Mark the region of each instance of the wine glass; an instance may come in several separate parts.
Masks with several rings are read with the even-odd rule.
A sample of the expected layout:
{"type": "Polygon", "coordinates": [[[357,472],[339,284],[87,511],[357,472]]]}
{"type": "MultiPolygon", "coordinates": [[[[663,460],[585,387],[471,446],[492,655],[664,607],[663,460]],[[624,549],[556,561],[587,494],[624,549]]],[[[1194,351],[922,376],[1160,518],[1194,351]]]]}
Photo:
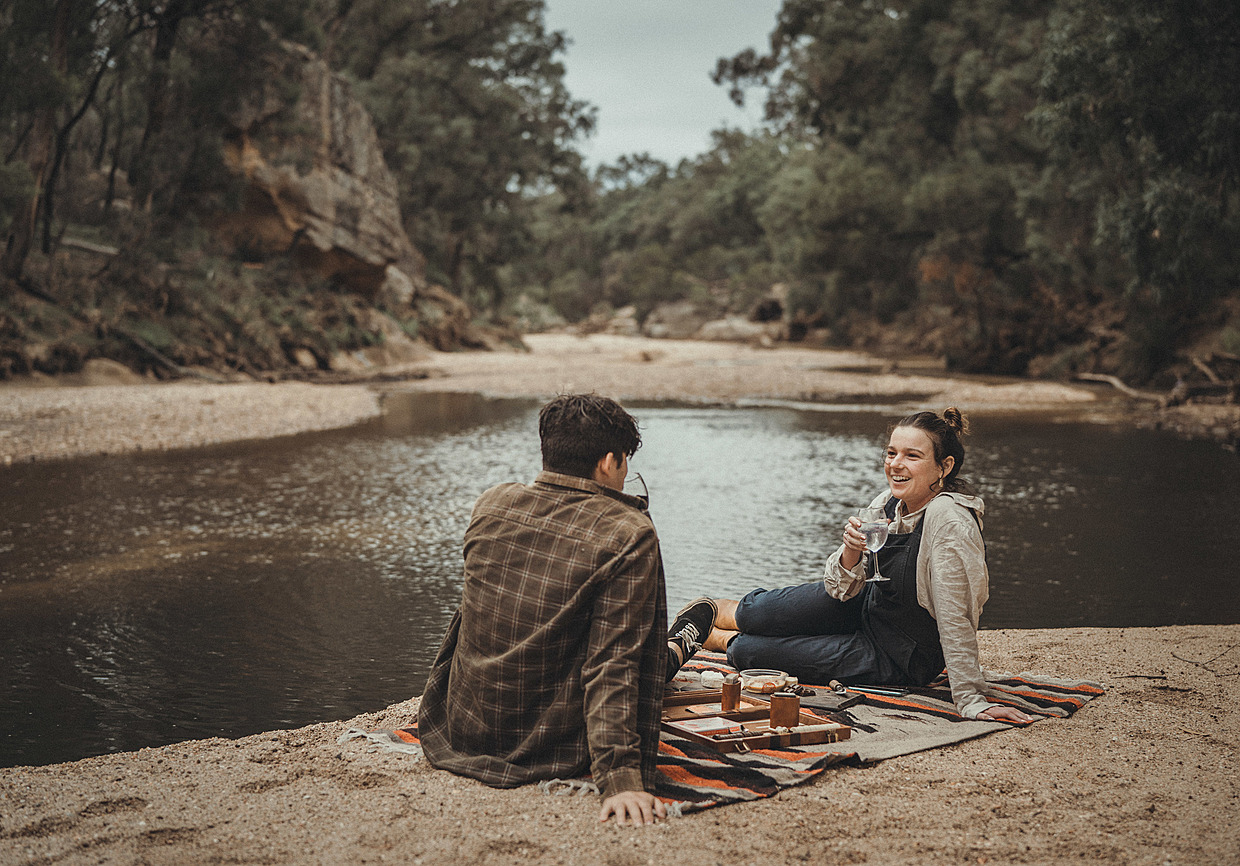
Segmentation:
{"type": "Polygon", "coordinates": [[[889,521],[883,508],[870,506],[859,509],[857,515],[860,521],[859,531],[865,536],[866,548],[872,554],[874,563],[873,576],[868,578],[866,582],[888,581],[889,578],[882,576],[879,570],[877,552],[885,545],[889,532],[889,521]]]}
{"type": "Polygon", "coordinates": [[[642,488],[642,494],[632,494],[638,499],[643,501],[648,508],[649,504],[649,492],[646,484],[640,472],[634,472],[625,479],[624,483],[627,488],[632,483],[639,483],[642,488]]]}

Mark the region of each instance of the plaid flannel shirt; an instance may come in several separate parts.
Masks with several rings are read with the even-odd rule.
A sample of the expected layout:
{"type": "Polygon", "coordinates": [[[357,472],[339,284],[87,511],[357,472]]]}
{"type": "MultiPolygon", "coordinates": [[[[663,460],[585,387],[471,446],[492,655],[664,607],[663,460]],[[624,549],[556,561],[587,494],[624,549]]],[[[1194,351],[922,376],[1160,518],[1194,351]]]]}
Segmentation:
{"type": "Polygon", "coordinates": [[[461,603],[450,623],[427,683],[419,712],[419,735],[430,764],[500,787],[511,787],[537,780],[578,775],[588,769],[605,796],[629,790],[653,790],[667,657],[665,585],[658,538],[643,501],[578,477],[543,471],[532,485],[509,483],[488,490],[476,502],[464,544],[465,578],[461,603]]]}

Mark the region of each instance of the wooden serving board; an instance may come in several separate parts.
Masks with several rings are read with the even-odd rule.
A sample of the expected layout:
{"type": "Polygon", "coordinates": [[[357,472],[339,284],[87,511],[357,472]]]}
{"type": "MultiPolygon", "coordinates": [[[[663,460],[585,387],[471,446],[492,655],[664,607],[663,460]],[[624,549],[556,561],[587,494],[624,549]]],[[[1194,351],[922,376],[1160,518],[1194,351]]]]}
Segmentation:
{"type": "Polygon", "coordinates": [[[722,691],[717,689],[670,693],[665,695],[661,728],[666,732],[725,753],[833,742],[849,739],[852,729],[802,708],[799,718],[801,726],[815,726],[820,730],[779,732],[770,730],[770,702],[742,691],[737,711],[723,712],[721,707],[722,691]],[[700,720],[706,726],[717,725],[726,729],[717,735],[686,729],[677,723],[700,720]]]}

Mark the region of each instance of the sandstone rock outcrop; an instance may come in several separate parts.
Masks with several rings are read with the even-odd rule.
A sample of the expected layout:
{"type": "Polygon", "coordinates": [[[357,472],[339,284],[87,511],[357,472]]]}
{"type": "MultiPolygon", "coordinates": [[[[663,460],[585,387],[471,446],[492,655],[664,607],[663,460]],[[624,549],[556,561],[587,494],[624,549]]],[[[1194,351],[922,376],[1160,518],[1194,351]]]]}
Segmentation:
{"type": "Polygon", "coordinates": [[[217,237],[241,255],[259,259],[286,254],[312,274],[339,288],[391,309],[430,309],[428,318],[435,320],[426,336],[433,343],[448,341],[447,334],[460,335],[469,331],[470,310],[450,293],[427,285],[424,260],[403,229],[395,179],[386,164],[372,120],[345,80],[308,49],[287,42],[267,60],[269,75],[266,82],[230,116],[224,147],[225,164],[245,182],[239,209],[212,220],[217,237]]]}

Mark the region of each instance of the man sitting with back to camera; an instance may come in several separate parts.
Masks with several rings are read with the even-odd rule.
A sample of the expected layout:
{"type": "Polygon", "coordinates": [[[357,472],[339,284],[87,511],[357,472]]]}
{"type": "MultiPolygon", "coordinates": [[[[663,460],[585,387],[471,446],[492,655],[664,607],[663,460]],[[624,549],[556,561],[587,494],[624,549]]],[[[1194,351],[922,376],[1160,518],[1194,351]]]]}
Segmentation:
{"type": "Polygon", "coordinates": [[[604,797],[599,820],[615,815],[619,823],[648,824],[667,815],[663,803],[653,796],[664,685],[711,631],[715,604],[702,598],[685,607],[667,634],[664,574],[657,534],[647,511],[647,499],[623,493],[628,461],[642,444],[636,421],[615,401],[591,394],[559,396],[541,408],[539,422],[543,469],[532,484],[508,483],[489,489],[477,500],[464,541],[464,590],[430,674],[418,714],[419,736],[430,764],[497,787],[512,787],[538,780],[573,777],[589,770],[604,797]]]}

